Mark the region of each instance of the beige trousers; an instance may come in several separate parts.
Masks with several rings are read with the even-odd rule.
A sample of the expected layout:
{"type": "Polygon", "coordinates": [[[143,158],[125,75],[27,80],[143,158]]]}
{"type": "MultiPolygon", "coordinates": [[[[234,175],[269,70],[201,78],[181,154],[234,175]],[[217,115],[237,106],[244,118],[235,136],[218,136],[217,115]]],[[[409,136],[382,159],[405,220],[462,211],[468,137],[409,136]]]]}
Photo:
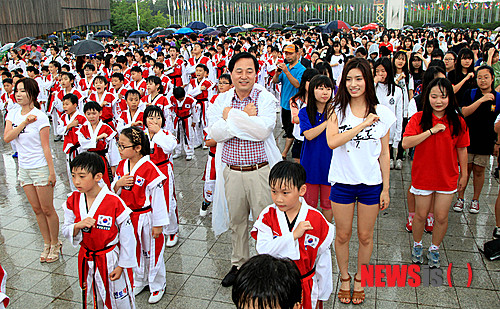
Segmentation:
{"type": "Polygon", "coordinates": [[[269,165],[257,170],[244,172],[232,170],[226,166],[223,172],[225,184],[225,194],[228,205],[232,246],[231,264],[240,267],[249,259],[249,244],[248,221],[250,210],[252,211],[252,217],[255,221],[263,209],[272,203],[271,195],[268,180],[270,169],[269,165]]]}

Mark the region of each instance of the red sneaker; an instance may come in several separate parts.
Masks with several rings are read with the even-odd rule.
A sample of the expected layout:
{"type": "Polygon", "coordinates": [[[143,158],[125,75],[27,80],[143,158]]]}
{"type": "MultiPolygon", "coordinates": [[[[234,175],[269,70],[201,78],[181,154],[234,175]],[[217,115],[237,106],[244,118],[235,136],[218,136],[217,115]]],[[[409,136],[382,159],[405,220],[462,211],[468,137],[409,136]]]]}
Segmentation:
{"type": "Polygon", "coordinates": [[[433,229],[434,222],[434,218],[433,215],[429,214],[427,217],[424,229],[426,233],[432,233],[433,229]]]}
{"type": "Polygon", "coordinates": [[[413,221],[414,213],[410,213],[407,219],[406,228],[407,231],[411,233],[412,231],[412,225],[413,221]]]}

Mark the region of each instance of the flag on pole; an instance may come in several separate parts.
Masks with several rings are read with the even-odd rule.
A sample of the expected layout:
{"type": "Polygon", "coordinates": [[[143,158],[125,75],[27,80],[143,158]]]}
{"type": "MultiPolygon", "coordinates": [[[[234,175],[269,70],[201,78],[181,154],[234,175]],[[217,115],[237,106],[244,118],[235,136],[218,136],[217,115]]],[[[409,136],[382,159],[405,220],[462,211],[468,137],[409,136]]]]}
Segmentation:
{"type": "MultiPolygon", "coordinates": [[[[356,10],[355,9],[353,5],[350,5],[351,12],[352,11],[356,10]]],[[[407,6],[404,7],[407,9],[407,6]]]]}
{"type": "Polygon", "coordinates": [[[342,12],[343,9],[341,5],[337,5],[337,8],[338,12],[342,12]]]}

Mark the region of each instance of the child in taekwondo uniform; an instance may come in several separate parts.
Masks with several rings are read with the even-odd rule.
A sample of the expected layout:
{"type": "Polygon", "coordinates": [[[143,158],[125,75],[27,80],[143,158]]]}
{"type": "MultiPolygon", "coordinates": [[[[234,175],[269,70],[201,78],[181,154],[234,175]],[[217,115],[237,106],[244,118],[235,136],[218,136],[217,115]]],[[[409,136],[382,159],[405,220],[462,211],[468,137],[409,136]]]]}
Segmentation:
{"type": "Polygon", "coordinates": [[[300,164],[287,161],[281,161],[272,168],[269,177],[269,183],[271,187],[271,195],[274,203],[263,210],[256,221],[250,235],[256,239],[256,249],[259,254],[268,254],[278,257],[287,257],[294,261],[301,273],[302,289],[302,308],[309,309],[315,309],[318,302],[327,301],[333,291],[332,270],[332,264],[330,247],[335,235],[335,227],[329,223],[319,211],[306,204],[302,197],[306,191],[306,172],[300,164]]]}

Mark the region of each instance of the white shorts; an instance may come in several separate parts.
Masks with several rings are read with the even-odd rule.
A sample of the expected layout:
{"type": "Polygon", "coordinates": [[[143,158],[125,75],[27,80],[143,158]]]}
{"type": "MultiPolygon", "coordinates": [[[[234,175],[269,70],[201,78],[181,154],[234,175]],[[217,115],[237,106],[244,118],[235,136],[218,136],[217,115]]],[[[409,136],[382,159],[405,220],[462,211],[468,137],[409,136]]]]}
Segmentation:
{"type": "Polygon", "coordinates": [[[435,192],[441,194],[453,194],[457,192],[457,189],[450,191],[441,191],[423,190],[417,189],[412,186],[411,185],[410,191],[412,194],[417,195],[423,196],[427,196],[435,192]]]}

